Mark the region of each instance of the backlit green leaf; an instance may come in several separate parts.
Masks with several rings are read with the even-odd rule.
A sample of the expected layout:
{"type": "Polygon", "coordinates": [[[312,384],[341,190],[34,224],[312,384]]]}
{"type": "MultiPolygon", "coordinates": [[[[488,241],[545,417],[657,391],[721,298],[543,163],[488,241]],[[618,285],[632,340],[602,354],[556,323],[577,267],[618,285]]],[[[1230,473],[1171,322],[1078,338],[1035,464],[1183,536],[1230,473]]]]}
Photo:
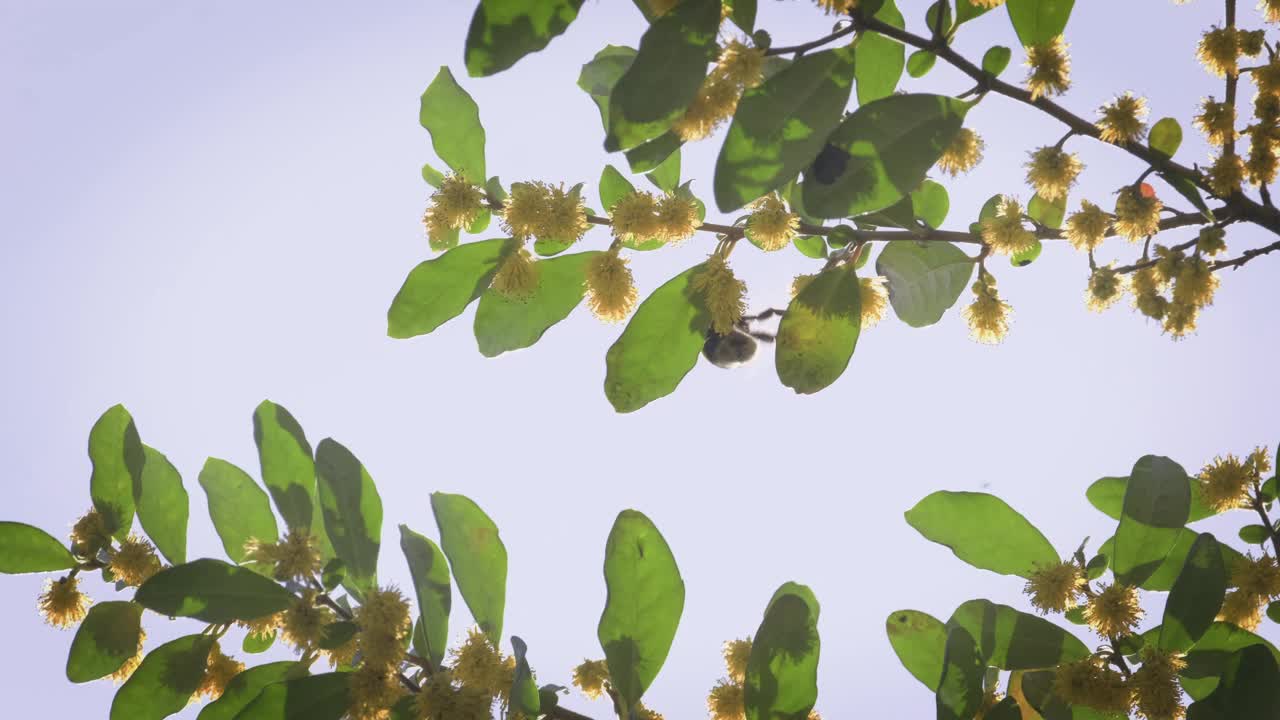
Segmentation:
{"type": "Polygon", "coordinates": [[[400,528],[400,545],[406,559],[413,582],[421,618],[420,625],[425,648],[420,648],[438,668],[442,664],[448,640],[448,624],[451,605],[451,592],[450,571],[445,555],[435,543],[402,524],[400,528]]]}
{"type": "MultiPolygon", "coordinates": [[[[1113,519],[1120,520],[1124,497],[1128,484],[1128,477],[1104,477],[1094,482],[1086,491],[1087,498],[1094,507],[1113,519]]],[[[1191,506],[1188,522],[1195,522],[1217,514],[1205,504],[1197,488],[1198,482],[1195,477],[1187,476],[1188,484],[1191,497],[1191,506]]]]}
{"type": "Polygon", "coordinates": [[[634,707],[657,675],[665,661],[681,617],[684,604],[685,587],[674,557],[664,538],[648,517],[635,510],[624,510],[617,517],[608,538],[605,551],[604,573],[607,589],[606,605],[598,625],[598,638],[605,653],[611,684],[621,698],[624,709],[634,707]]]}
{"type": "Polygon", "coordinates": [[[486,633],[495,646],[500,643],[505,603],[507,568],[507,552],[495,524],[475,502],[461,495],[436,492],[431,494],[431,505],[440,534],[442,548],[460,592],[477,625],[486,633]]]}
{"type": "Polygon", "coordinates": [[[443,66],[421,97],[420,124],[429,131],[436,154],[455,172],[478,184],[485,182],[485,131],[480,121],[478,107],[469,94],[459,86],[448,67],[443,66]]]}
{"type": "Polygon", "coordinates": [[[186,561],[186,551],[189,505],[189,498],[178,471],[163,454],[153,448],[144,445],[145,463],[135,495],[135,501],[138,519],[144,530],[156,547],[170,563],[180,564],[186,561]]]}
{"type": "Polygon", "coordinates": [[[861,325],[860,282],[853,267],[842,265],[820,273],[809,281],[790,303],[778,329],[775,361],[778,377],[784,385],[801,394],[815,393],[831,385],[846,369],[856,347],[861,325]]]}
{"type": "Polygon", "coordinates": [[[930,71],[936,62],[936,56],[933,52],[926,50],[917,50],[908,57],[906,63],[906,68],[907,72],[911,77],[916,78],[922,77],[930,71]]]}
{"type": "Polygon", "coordinates": [[[1059,563],[1059,555],[1052,545],[1036,527],[998,497],[986,493],[939,491],[926,497],[905,514],[907,522],[929,540],[947,546],[962,560],[976,567],[1001,574],[1029,577],[1038,567],[1059,563]]]}
{"type": "Polygon", "coordinates": [[[1263,647],[1252,645],[1234,652],[1225,662],[1219,684],[1211,695],[1191,705],[1187,711],[1187,720],[1229,720],[1280,717],[1280,669],[1274,656],[1263,647]]]}
{"type": "Polygon", "coordinates": [[[1023,46],[1040,45],[1048,42],[1055,37],[1063,34],[1074,5],[1075,0],[1010,0],[1006,3],[1009,16],[1020,42],[1023,46]]]}
{"type": "Polygon", "coordinates": [[[955,245],[941,242],[916,243],[903,241],[889,243],[876,259],[876,274],[886,277],[890,303],[899,319],[913,327],[924,327],[938,322],[946,311],[953,306],[968,285],[975,265],[972,259],[955,245]]]}
{"type": "Polygon", "coordinates": [[[931,691],[936,691],[942,676],[947,633],[944,624],[929,614],[913,610],[901,610],[891,613],[886,621],[886,630],[892,647],[905,668],[931,691]]]}
{"type": "Polygon", "coordinates": [[[388,333],[390,337],[402,339],[430,333],[444,323],[458,315],[487,289],[503,251],[506,239],[494,239],[460,245],[434,259],[422,262],[411,271],[404,284],[395,297],[388,312],[388,333]]]}
{"type": "Polygon", "coordinates": [[[684,142],[674,131],[669,131],[658,137],[624,152],[632,173],[643,173],[652,171],[668,160],[675,153],[680,150],[684,142]]]}
{"type": "Polygon", "coordinates": [[[511,708],[527,717],[537,717],[541,714],[539,689],[534,680],[527,658],[527,644],[517,636],[512,636],[511,641],[516,662],[511,689],[509,695],[511,708]]]}
{"type": "Polygon", "coordinates": [[[1160,120],[1152,126],[1148,139],[1151,149],[1168,157],[1172,157],[1180,147],[1183,137],[1183,133],[1180,125],[1176,119],[1167,117],[1160,120]]]}
{"type": "Polygon", "coordinates": [[[137,654],[140,644],[142,606],[126,601],[107,601],[94,604],[79,626],[72,642],[66,667],[67,679],[74,683],[82,683],[103,678],[119,669],[128,660],[137,654]]]}
{"type": "Polygon", "coordinates": [[[579,87],[590,95],[600,111],[602,126],[607,132],[609,117],[609,97],[615,85],[634,61],[636,56],[636,49],[624,46],[608,45],[594,56],[592,60],[582,66],[577,83],[579,87]]]}
{"type": "Polygon", "coordinates": [[[91,494],[94,507],[100,514],[109,532],[118,539],[123,539],[130,530],[135,512],[134,487],[140,482],[145,462],[145,453],[131,415],[122,405],[115,405],[107,410],[95,423],[90,432],[88,450],[93,468],[91,478],[91,494]]]}
{"type": "Polygon", "coordinates": [[[246,472],[228,462],[215,458],[208,458],[199,475],[199,483],[207,495],[211,519],[229,558],[238,563],[244,562],[247,556],[245,545],[250,539],[273,543],[279,535],[267,495],[246,472]]]}
{"type": "MultiPolygon", "coordinates": [[[[906,62],[905,46],[900,42],[875,32],[865,32],[855,41],[855,70],[857,81],[857,98],[860,106],[890,96],[896,89],[906,62]]],[[[905,19],[897,7],[895,0],[885,0],[873,17],[900,30],[905,27],[905,19]]]]}
{"type": "Polygon", "coordinates": [[[188,635],[169,642],[151,651],[115,695],[110,710],[110,720],[161,720],[184,709],[205,675],[207,659],[216,639],[211,635],[188,635]]]}
{"type": "Polygon", "coordinates": [[[1028,205],[1027,214],[1038,223],[1052,229],[1057,229],[1061,227],[1064,221],[1067,199],[1064,195],[1055,200],[1047,200],[1037,192],[1028,205]]]}
{"type": "Polygon", "coordinates": [[[680,183],[681,155],[678,150],[669,155],[660,165],[646,175],[654,185],[664,192],[669,193],[674,192],[680,183]]]}
{"type": "MultiPolygon", "coordinates": [[[[1009,47],[1001,46],[993,46],[987,50],[982,59],[982,69],[994,76],[998,77],[1008,66],[1012,57],[1012,52],[1009,47]]],[[[962,4],[967,3],[967,0],[958,0],[962,4]]]]}
{"type": "Polygon", "coordinates": [[[766,608],[763,619],[754,636],[748,661],[744,687],[744,700],[747,720],[780,720],[784,718],[807,718],[817,699],[817,675],[821,645],[817,627],[820,609],[818,601],[809,587],[788,581],[776,591],[766,608]]]}
{"type": "Polygon", "coordinates": [[[974,716],[982,703],[985,666],[980,660],[976,639],[964,627],[948,627],[942,675],[936,694],[937,719],[942,720],[965,720],[974,716]]]}
{"type": "Polygon", "coordinates": [[[205,707],[198,716],[196,720],[234,720],[243,709],[253,702],[264,688],[271,684],[285,681],[291,671],[295,671],[298,663],[291,661],[283,661],[252,667],[234,677],[219,698],[205,707]]]}
{"type": "Polygon", "coordinates": [[[474,332],[480,352],[486,357],[495,357],[505,352],[529,347],[536,343],[549,328],[567,317],[579,305],[585,293],[584,276],[586,264],[602,252],[588,251],[540,261],[541,275],[538,287],[530,297],[520,300],[509,298],[491,289],[481,295],[474,321],[474,332]]]}
{"type": "Polygon", "coordinates": [[[610,212],[617,201],[635,191],[634,185],[615,168],[611,165],[606,165],[600,178],[598,191],[602,206],[606,213],[610,212]]]}
{"type": "Polygon", "coordinates": [[[1162,628],[1158,643],[1161,648],[1175,652],[1185,652],[1202,636],[1213,623],[1222,605],[1227,587],[1228,573],[1216,539],[1210,534],[1200,534],[1188,554],[1183,567],[1171,590],[1165,606],[1162,628]]]}
{"type": "Polygon", "coordinates": [[[555,37],[563,33],[577,16],[583,0],[481,0],[473,16],[466,40],[466,63],[469,74],[473,76],[487,76],[509,68],[526,55],[543,49],[555,37]]]}
{"type": "Polygon", "coordinates": [[[1178,464],[1167,458],[1155,456],[1144,456],[1135,464],[1126,491],[1121,517],[1115,538],[1112,567],[1117,579],[1128,584],[1139,584],[1157,570],[1175,544],[1189,517],[1191,495],[1186,472],[1178,464]]]}
{"type": "Polygon", "coordinates": [[[210,623],[227,623],[238,620],[253,620],[287,609],[294,596],[282,586],[250,570],[213,559],[199,559],[194,561],[162,570],[144,583],[137,591],[134,601],[146,608],[170,617],[191,617],[210,623]]]}
{"type": "Polygon", "coordinates": [[[910,197],[915,217],[929,227],[936,229],[941,227],[949,211],[949,195],[944,186],[931,180],[924,180],[917,190],[912,191],[910,197]]]}
{"type": "Polygon", "coordinates": [[[376,584],[377,564],[380,544],[383,508],[377,489],[367,469],[347,448],[330,438],[322,439],[316,450],[316,466],[320,502],[325,528],[337,556],[344,564],[346,571],[344,586],[366,592],[376,584]]]}
{"type": "Polygon", "coordinates": [[[959,606],[947,622],[947,628],[962,627],[976,640],[983,667],[991,666],[1005,670],[1023,670],[1055,667],[1060,664],[1089,657],[1091,650],[1082,641],[1047,619],[983,599],[967,601],[959,606]]]}
{"type": "Polygon", "coordinates": [[[15,574],[46,572],[69,569],[76,565],[76,561],[66,546],[48,533],[38,528],[18,522],[0,521],[0,573],[15,574]]]}
{"type": "Polygon", "coordinates": [[[297,678],[267,685],[256,698],[236,716],[236,720],[339,720],[345,716],[351,701],[348,686],[350,673],[334,672],[297,678]]]}
{"type": "Polygon", "coordinates": [[[1219,678],[1227,668],[1232,654],[1241,649],[1256,645],[1263,647],[1280,663],[1280,651],[1264,638],[1229,623],[1215,622],[1196,643],[1186,655],[1187,667],[1179,674],[1182,688],[1194,699],[1199,700],[1210,695],[1219,684],[1219,678]]]}

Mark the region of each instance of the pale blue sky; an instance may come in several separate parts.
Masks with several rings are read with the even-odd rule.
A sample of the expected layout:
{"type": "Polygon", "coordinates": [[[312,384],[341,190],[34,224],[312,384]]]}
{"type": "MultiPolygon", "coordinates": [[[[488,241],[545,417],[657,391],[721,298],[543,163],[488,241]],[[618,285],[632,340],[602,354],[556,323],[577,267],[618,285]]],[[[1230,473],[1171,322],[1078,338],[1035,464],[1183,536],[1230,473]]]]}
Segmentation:
{"type": "MultiPolygon", "coordinates": [[[[834,719],[872,710],[900,717],[931,717],[934,699],[899,666],[884,637],[883,620],[895,608],[918,608],[944,618],[963,600],[983,596],[1021,606],[1019,581],[970,569],[908,528],[900,513],[934,489],[991,489],[1025,512],[1064,553],[1110,534],[1114,524],[1088,506],[1083,491],[1097,477],[1123,473],[1144,453],[1168,454],[1192,470],[1216,454],[1280,440],[1273,270],[1263,260],[1227,277],[1198,334],[1176,344],[1123,306],[1098,317],[1084,308],[1085,259],[1060,245],[1026,270],[992,265],[1017,318],[1009,340],[996,349],[974,344],[954,310],[938,326],[916,331],[890,319],[863,336],[847,376],[822,394],[800,398],[778,384],[768,358],[733,373],[700,364],[674,395],[630,416],[615,416],[601,391],[605,350],[619,331],[579,311],[530,350],[486,361],[475,350],[468,313],[427,338],[396,342],[385,337],[385,309],[409,269],[429,253],[418,221],[428,194],[418,168],[432,158],[427,133],[417,125],[418,96],[443,63],[463,79],[461,48],[473,2],[113,2],[0,0],[0,336],[4,337],[3,518],[32,522],[60,535],[88,505],[87,431],[102,409],[121,401],[133,412],[144,441],[170,455],[192,491],[191,555],[221,556],[195,476],[205,457],[218,455],[257,473],[250,419],[254,405],[267,396],[295,412],[314,443],[330,434],[355,451],[378,481],[385,507],[383,577],[408,582],[394,532],[399,521],[434,536],[426,495],[436,489],[467,493],[499,523],[512,559],[506,629],[527,639],[540,681],[566,683],[573,663],[601,655],[594,630],[605,595],[600,570],[605,536],[617,510],[634,506],[654,519],[673,547],[688,585],[684,618],[666,667],[645,699],[671,718],[701,717],[705,693],[720,674],[719,643],[754,631],[770,593],[786,579],[809,584],[822,602],[821,712],[834,719]]],[[[636,44],[640,15],[625,0],[591,0],[567,35],[500,76],[461,80],[478,101],[488,132],[488,166],[504,180],[586,181],[590,199],[606,158],[596,108],[575,85],[579,66],[606,44],[636,44]]],[[[1075,88],[1064,102],[1083,115],[1125,88],[1150,96],[1155,115],[1189,118],[1194,101],[1221,88],[1192,59],[1198,31],[1219,19],[1219,3],[1080,2],[1071,26],[1075,88]]],[[[71,634],[42,626],[34,611],[39,577],[4,577],[0,603],[8,652],[0,653],[0,706],[8,717],[106,717],[111,684],[71,686],[62,675],[71,634]]],[[[964,228],[994,191],[1030,195],[1020,180],[1026,151],[1059,138],[1060,126],[998,97],[969,115],[988,143],[986,164],[950,187],[953,228],[964,228]]],[[[756,307],[780,304],[791,276],[814,265],[791,249],[767,257],[748,247],[733,256],[756,307]]],[[[761,2],[761,22],[782,45],[817,37],[831,24],[807,2],[761,2]]],[[[1099,200],[1141,170],[1126,155],[1078,140],[1088,197],[1099,200]]],[[[632,262],[643,293],[699,260],[709,248],[706,237],[632,262]]],[[[1002,10],[966,27],[958,46],[972,56],[1016,40],[1002,10]]],[[[688,149],[684,174],[708,200],[717,139],[688,149]]],[[[969,86],[941,68],[906,86],[958,93],[969,86]]],[[[148,616],[152,644],[199,626],[148,616]]],[[[1240,227],[1227,236],[1234,250],[1270,241],[1258,231],[1240,227]]],[[[1205,147],[1188,126],[1183,162],[1203,162],[1205,147]]],[[[604,718],[609,708],[574,697],[568,705],[604,718]]],[[[908,17],[918,24],[928,2],[903,0],[908,17]]],[[[584,242],[604,248],[608,234],[597,229],[584,242]]],[[[466,626],[459,598],[453,629],[466,626]]]]}

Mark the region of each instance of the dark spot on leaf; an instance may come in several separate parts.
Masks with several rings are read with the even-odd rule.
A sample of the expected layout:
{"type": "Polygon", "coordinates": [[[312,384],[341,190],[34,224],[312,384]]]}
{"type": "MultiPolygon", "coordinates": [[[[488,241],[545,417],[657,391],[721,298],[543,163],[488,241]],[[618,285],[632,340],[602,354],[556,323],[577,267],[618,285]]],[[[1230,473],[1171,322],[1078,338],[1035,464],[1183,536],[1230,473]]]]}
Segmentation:
{"type": "Polygon", "coordinates": [[[817,182],[826,185],[834,184],[845,171],[851,156],[840,148],[827,143],[814,160],[809,173],[817,182]]]}

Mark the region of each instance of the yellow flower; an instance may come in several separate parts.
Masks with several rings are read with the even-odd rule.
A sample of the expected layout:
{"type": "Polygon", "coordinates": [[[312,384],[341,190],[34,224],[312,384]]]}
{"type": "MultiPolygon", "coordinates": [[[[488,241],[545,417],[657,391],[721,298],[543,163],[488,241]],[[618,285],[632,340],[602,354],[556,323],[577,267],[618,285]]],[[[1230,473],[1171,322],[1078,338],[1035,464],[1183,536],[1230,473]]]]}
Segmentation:
{"type": "Polygon", "coordinates": [[[764,50],[749,46],[735,39],[730,41],[721,51],[716,67],[713,72],[734,84],[747,89],[757,87],[763,80],[764,50]]]}
{"type": "Polygon", "coordinates": [[[1163,329],[1172,336],[1174,340],[1179,340],[1196,330],[1199,312],[1199,307],[1173,301],[1166,305],[1163,321],[1163,329]]]}
{"type": "Polygon", "coordinates": [[[131,587],[139,586],[159,571],[161,564],[151,543],[132,534],[120,542],[119,549],[112,553],[109,567],[118,580],[131,587]]]}
{"type": "Polygon", "coordinates": [[[549,202],[550,188],[542,182],[519,182],[513,183],[503,209],[503,227],[512,237],[522,239],[534,236],[543,225],[543,219],[549,202]]]}
{"type": "Polygon", "coordinates": [[[999,344],[1008,333],[1012,310],[1010,305],[1001,300],[998,294],[994,277],[984,270],[980,270],[979,279],[971,286],[975,296],[974,301],[961,312],[969,326],[971,339],[986,344],[999,344]]]}
{"type": "Polygon", "coordinates": [[[981,137],[974,131],[968,128],[961,128],[955,135],[937,162],[939,169],[953,177],[971,170],[982,160],[985,144],[981,137]]]}
{"type": "Polygon", "coordinates": [[[38,608],[46,623],[57,628],[66,629],[84,620],[92,600],[78,589],[78,578],[69,576],[55,580],[51,579],[46,581],[44,590],[38,599],[38,608]]]}
{"type": "Polygon", "coordinates": [[[1278,161],[1274,143],[1270,139],[1254,134],[1251,140],[1248,159],[1245,166],[1249,181],[1255,185],[1268,185],[1274,182],[1280,169],[1280,161],[1278,161]]]}
{"type": "Polygon", "coordinates": [[[333,621],[334,615],[329,608],[316,605],[315,601],[317,594],[314,590],[305,590],[301,597],[296,598],[283,613],[280,619],[281,635],[284,640],[301,651],[312,647],[321,639],[324,627],[333,621]]]}
{"type": "Polygon", "coordinates": [[[1003,4],[1006,0],[970,0],[971,3],[979,7],[990,9],[997,7],[1003,4]]]}
{"type": "Polygon", "coordinates": [[[572,684],[579,688],[588,699],[596,699],[602,696],[606,690],[606,685],[609,680],[608,666],[605,660],[585,660],[572,671],[572,684]]]}
{"type": "Polygon", "coordinates": [[[743,720],[745,716],[744,691],[743,686],[737,683],[722,679],[713,686],[707,698],[707,708],[713,720],[743,720]]]}
{"type": "Polygon", "coordinates": [[[1238,74],[1238,59],[1240,51],[1237,35],[1235,29],[1230,27],[1220,28],[1215,26],[1203,34],[1197,49],[1197,56],[1206,69],[1213,74],[1220,77],[1238,74]]]}
{"type": "Polygon", "coordinates": [[[1253,478],[1245,463],[1233,454],[1217,457],[1202,469],[1198,477],[1201,498],[1210,508],[1219,513],[1233,509],[1247,506],[1249,489],[1253,478]]]}
{"type": "Polygon", "coordinates": [[[1259,0],[1258,5],[1258,9],[1264,12],[1267,21],[1272,22],[1280,22],[1280,0],[1259,0]]]}
{"type": "Polygon", "coordinates": [[[1119,191],[1114,210],[1114,229],[1122,236],[1135,242],[1159,232],[1159,216],[1163,206],[1160,200],[1153,195],[1149,196],[1133,186],[1126,186],[1119,191]]]}
{"type": "Polygon", "coordinates": [[[144,655],[143,648],[146,636],[145,629],[139,627],[139,633],[136,653],[129,658],[118,668],[107,676],[116,684],[120,684],[128,680],[136,669],[140,665],[144,655]]]}
{"type": "Polygon", "coordinates": [[[710,317],[711,329],[719,335],[729,335],[745,313],[746,305],[745,301],[746,285],[741,280],[737,279],[724,256],[717,251],[711,255],[704,265],[701,271],[694,274],[690,282],[691,289],[701,297],[710,317]]]}
{"type": "Polygon", "coordinates": [[[1132,689],[1134,706],[1138,714],[1149,720],[1179,720],[1185,716],[1178,673],[1187,666],[1182,656],[1169,653],[1148,645],[1141,652],[1142,666],[1132,676],[1129,683],[1132,689]]]}
{"type": "Polygon", "coordinates": [[[814,0],[827,14],[847,14],[857,7],[858,0],[814,0]]]}
{"type": "Polygon", "coordinates": [[[296,528],[288,531],[284,539],[274,543],[265,543],[252,538],[246,545],[246,549],[249,559],[264,564],[273,566],[273,576],[278,580],[298,579],[311,577],[321,570],[322,559],[315,540],[307,528],[296,528]]]}
{"type": "Polygon", "coordinates": [[[664,720],[663,716],[656,711],[646,706],[642,703],[639,703],[636,710],[636,713],[638,720],[664,720]]]}
{"type": "Polygon", "coordinates": [[[1261,621],[1263,610],[1267,603],[1267,599],[1261,596],[1249,594],[1241,590],[1234,590],[1227,593],[1217,619],[1232,624],[1245,630],[1252,631],[1256,630],[1261,621]]]}
{"type": "MultiPolygon", "coordinates": [[[[1280,95],[1266,95],[1260,94],[1255,97],[1254,106],[1254,115],[1260,122],[1270,128],[1274,128],[1275,124],[1280,122],[1280,95]]],[[[1274,129],[1271,136],[1274,138],[1274,129]]]]}
{"type": "Polygon", "coordinates": [[[1202,229],[1198,234],[1196,248],[1198,252],[1212,257],[1226,250],[1225,237],[1225,229],[1217,226],[1209,226],[1202,229]]]}
{"type": "Polygon", "coordinates": [[[981,702],[973,720],[984,720],[989,712],[1003,699],[1004,695],[993,687],[984,691],[981,702]]]}
{"type": "Polygon", "coordinates": [[[493,646],[486,635],[476,627],[471,627],[462,645],[451,650],[452,663],[451,667],[454,677],[465,686],[481,689],[490,695],[495,696],[507,692],[511,680],[505,668],[504,659],[498,649],[493,646]]]}
{"type": "Polygon", "coordinates": [[[1165,313],[1169,301],[1159,294],[1165,284],[1158,275],[1154,267],[1148,267],[1134,272],[1131,277],[1130,286],[1134,299],[1134,306],[1144,315],[1150,318],[1158,320],[1162,319],[1165,313]]]}
{"type": "Polygon", "coordinates": [[[1264,446],[1257,446],[1249,455],[1246,462],[1254,476],[1255,480],[1260,481],[1262,476],[1270,472],[1272,468],[1272,463],[1269,449],[1264,446]]]}
{"type": "Polygon", "coordinates": [[[353,636],[342,644],[332,649],[322,650],[322,652],[327,658],[330,666],[335,669],[345,665],[353,665],[359,646],[357,639],[353,636]]]}
{"type": "Polygon", "coordinates": [[[1135,631],[1144,613],[1140,605],[1137,588],[1127,585],[1116,583],[1107,586],[1088,599],[1084,609],[1084,617],[1089,626],[1102,637],[1116,637],[1130,634],[1135,631]]]}
{"type": "Polygon", "coordinates": [[[1026,178],[1028,183],[1046,200],[1053,201],[1065,197],[1075,182],[1083,167],[1077,156],[1054,146],[1044,146],[1032,152],[1030,161],[1026,165],[1028,171],[1026,178]]]}
{"type": "Polygon", "coordinates": [[[584,206],[577,191],[568,192],[561,186],[547,188],[542,212],[534,234],[538,238],[573,243],[579,241],[590,227],[584,206]]]}
{"type": "Polygon", "coordinates": [[[633,276],[627,265],[628,261],[620,256],[617,247],[588,260],[585,271],[585,281],[587,292],[587,304],[592,314],[602,321],[612,323],[621,322],[631,313],[638,299],[638,292],[635,286],[633,276]]]}
{"type": "Polygon", "coordinates": [[[1087,200],[1082,200],[1081,209],[1067,218],[1065,225],[1065,235],[1072,246],[1081,251],[1090,251],[1099,246],[1111,231],[1112,216],[1096,205],[1087,200]]]}
{"type": "Polygon", "coordinates": [[[981,238],[998,254],[1011,255],[1031,249],[1036,241],[1035,234],[1023,226],[1023,211],[1019,202],[1014,198],[1005,196],[1001,200],[995,217],[984,219],[981,223],[981,238]]]}
{"type": "Polygon", "coordinates": [[[197,697],[202,697],[208,700],[216,700],[222,695],[228,684],[235,676],[244,671],[245,664],[225,655],[221,652],[219,644],[215,641],[208,656],[205,673],[193,695],[197,697]]]}
{"type": "Polygon", "coordinates": [[[350,720],[385,720],[390,717],[389,709],[405,694],[394,672],[387,668],[365,665],[361,667],[349,675],[348,688],[350,706],[349,713],[350,720]]]}
{"type": "Polygon", "coordinates": [[[1091,311],[1100,312],[1112,306],[1122,295],[1124,291],[1124,278],[1116,273],[1110,266],[1097,268],[1091,273],[1086,294],[1087,305],[1091,311]]]}
{"type": "Polygon", "coordinates": [[[1265,32],[1262,30],[1249,30],[1237,29],[1237,44],[1242,55],[1249,57],[1255,57],[1261,54],[1264,47],[1265,39],[1265,32]]]}
{"type": "Polygon", "coordinates": [[[516,244],[505,252],[491,281],[491,286],[494,291],[507,298],[515,300],[528,300],[536,291],[540,283],[541,275],[541,268],[528,249],[519,241],[515,241],[516,244]]]}
{"type": "Polygon", "coordinates": [[[1235,139],[1238,134],[1235,129],[1236,113],[1234,106],[1224,102],[1217,102],[1211,96],[1201,102],[1200,111],[1193,119],[1193,123],[1212,145],[1222,145],[1235,139]]]}
{"type": "Polygon", "coordinates": [[[1030,597],[1032,605],[1043,614],[1054,612],[1060,613],[1075,607],[1086,581],[1082,569],[1075,562],[1062,562],[1037,568],[1027,580],[1023,592],[1030,597]]]}
{"type": "Polygon", "coordinates": [[[724,644],[722,653],[729,677],[735,682],[740,683],[744,682],[746,672],[752,646],[752,642],[750,638],[729,641],[724,644]]]}
{"type": "Polygon", "coordinates": [[[1244,561],[1238,562],[1232,567],[1230,575],[1231,585],[1236,587],[1242,592],[1268,600],[1280,597],[1280,570],[1275,559],[1264,554],[1259,560],[1248,556],[1244,561]]]}
{"type": "Polygon", "coordinates": [[[687,142],[703,139],[711,134],[722,123],[734,114],[742,91],[737,84],[717,73],[712,73],[707,77],[695,98],[681,117],[673,123],[672,130],[683,140],[687,142]]]}
{"type": "Polygon", "coordinates": [[[884,318],[888,304],[887,278],[876,276],[876,277],[859,278],[860,302],[860,321],[862,330],[871,329],[884,318]]]}
{"type": "Polygon", "coordinates": [[[1148,111],[1145,99],[1127,91],[1108,104],[1103,106],[1099,111],[1101,117],[1097,123],[1100,133],[1100,138],[1105,142],[1120,144],[1135,142],[1143,138],[1147,130],[1145,120],[1148,111]]]}
{"type": "Polygon", "coordinates": [[[1233,153],[1224,153],[1217,156],[1208,173],[1208,179],[1210,186],[1214,193],[1222,197],[1226,197],[1239,192],[1244,181],[1246,169],[1244,163],[1239,156],[1233,153]]]}
{"type": "Polygon", "coordinates": [[[657,220],[657,234],[667,243],[680,242],[693,236],[700,224],[696,203],[690,198],[672,194],[667,194],[658,200],[655,209],[657,220]]]}
{"type": "Polygon", "coordinates": [[[458,239],[458,231],[449,227],[443,219],[428,214],[423,220],[430,248],[438,252],[447,250],[457,245],[458,239]]]}
{"type": "Polygon", "coordinates": [[[1068,46],[1060,35],[1045,43],[1026,47],[1027,65],[1030,69],[1026,82],[1033,100],[1043,96],[1061,94],[1070,87],[1070,59],[1068,53],[1068,46]]]}
{"type": "Polygon", "coordinates": [[[440,669],[433,673],[422,683],[421,688],[413,702],[414,717],[418,720],[447,720],[454,711],[456,693],[451,675],[447,669],[440,669]]]}
{"type": "Polygon", "coordinates": [[[774,192],[757,200],[750,206],[753,211],[748,218],[746,225],[746,232],[753,241],[766,251],[775,251],[786,247],[795,236],[799,226],[799,215],[788,212],[785,204],[774,192]]]}
{"type": "Polygon", "coordinates": [[[794,277],[790,287],[790,298],[793,299],[799,295],[818,274],[802,274],[794,277]]]}
{"type": "Polygon", "coordinates": [[[429,207],[424,218],[428,217],[437,219],[443,226],[454,229],[462,229],[473,223],[483,208],[483,193],[479,187],[469,182],[464,178],[455,174],[445,176],[440,187],[431,195],[429,207]]]}
{"type": "Polygon", "coordinates": [[[1168,284],[1174,280],[1186,262],[1185,253],[1181,250],[1160,245],[1156,245],[1156,253],[1158,258],[1155,271],[1161,283],[1168,284]]]}
{"type": "Polygon", "coordinates": [[[1184,262],[1175,279],[1171,297],[1174,302],[1198,309],[1210,305],[1220,282],[1205,260],[1199,257],[1193,257],[1184,262]]]}
{"type": "Polygon", "coordinates": [[[389,667],[399,662],[404,654],[403,638],[410,632],[412,623],[408,604],[402,593],[395,587],[384,587],[368,592],[359,608],[355,611],[355,620],[359,628],[357,639],[365,664],[380,667],[389,667]]]}
{"type": "Polygon", "coordinates": [[[1119,672],[1102,665],[1093,657],[1081,660],[1060,665],[1056,670],[1053,688],[1055,694],[1069,705],[1082,705],[1102,712],[1127,716],[1131,704],[1132,692],[1119,672]]]}
{"type": "Polygon", "coordinates": [[[111,542],[110,534],[106,527],[105,521],[97,510],[91,508],[87,513],[76,521],[72,528],[70,536],[72,543],[72,550],[81,557],[90,558],[95,558],[100,551],[110,546],[111,542]]]}
{"type": "Polygon", "coordinates": [[[247,621],[241,620],[236,620],[236,625],[247,630],[249,635],[266,636],[272,635],[281,624],[283,620],[283,613],[276,613],[271,615],[266,616],[247,621]]]}
{"type": "Polygon", "coordinates": [[[661,228],[657,215],[658,203],[652,194],[641,191],[636,191],[627,194],[615,202],[609,211],[612,219],[613,234],[622,241],[640,242],[645,241],[659,235],[661,228]]]}

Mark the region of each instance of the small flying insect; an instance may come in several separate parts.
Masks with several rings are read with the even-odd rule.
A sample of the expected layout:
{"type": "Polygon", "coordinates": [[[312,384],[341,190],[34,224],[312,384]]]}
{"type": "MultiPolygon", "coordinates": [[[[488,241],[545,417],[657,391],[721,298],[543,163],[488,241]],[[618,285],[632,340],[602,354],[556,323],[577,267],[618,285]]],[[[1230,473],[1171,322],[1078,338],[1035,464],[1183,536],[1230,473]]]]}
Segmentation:
{"type": "Polygon", "coordinates": [[[756,353],[760,342],[773,343],[776,337],[774,334],[753,330],[750,324],[786,314],[784,310],[769,308],[756,315],[744,316],[737,322],[729,334],[722,335],[712,330],[708,330],[702,351],[704,357],[718,367],[728,369],[739,367],[750,361],[756,353]]]}

